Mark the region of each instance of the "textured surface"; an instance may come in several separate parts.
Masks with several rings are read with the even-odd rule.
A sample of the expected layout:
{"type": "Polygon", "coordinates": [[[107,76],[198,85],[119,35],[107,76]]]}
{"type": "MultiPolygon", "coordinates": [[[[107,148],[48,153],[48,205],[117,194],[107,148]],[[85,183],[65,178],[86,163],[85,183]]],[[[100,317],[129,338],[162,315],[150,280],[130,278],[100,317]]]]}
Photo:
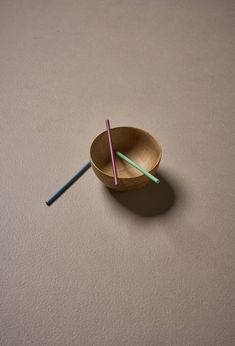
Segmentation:
{"type": "Polygon", "coordinates": [[[86,1],[64,0],[10,1],[0,0],[0,143],[1,156],[0,309],[0,344],[6,346],[102,345],[127,346],[173,345],[184,346],[227,346],[234,345],[235,306],[234,301],[235,284],[234,275],[235,252],[234,211],[234,42],[235,32],[234,1],[169,1],[130,1],[86,1]],[[110,118],[112,126],[131,125],[144,128],[159,139],[163,148],[163,156],[159,171],[162,179],[160,186],[149,184],[144,190],[123,195],[112,193],[106,190],[90,170],[49,209],[43,201],[87,161],[91,140],[105,128],[105,118],[110,118]]]}

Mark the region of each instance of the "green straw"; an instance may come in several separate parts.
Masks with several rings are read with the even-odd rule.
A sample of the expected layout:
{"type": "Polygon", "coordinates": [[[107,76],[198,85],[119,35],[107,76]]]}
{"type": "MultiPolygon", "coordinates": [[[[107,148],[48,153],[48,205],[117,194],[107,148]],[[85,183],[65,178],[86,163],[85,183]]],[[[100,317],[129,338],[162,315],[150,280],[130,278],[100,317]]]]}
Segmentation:
{"type": "Polygon", "coordinates": [[[156,178],[156,177],[151,174],[134,162],[127,157],[125,155],[118,151],[116,151],[116,155],[121,158],[128,162],[131,165],[141,172],[150,179],[154,182],[158,184],[160,183],[160,180],[156,178]]]}

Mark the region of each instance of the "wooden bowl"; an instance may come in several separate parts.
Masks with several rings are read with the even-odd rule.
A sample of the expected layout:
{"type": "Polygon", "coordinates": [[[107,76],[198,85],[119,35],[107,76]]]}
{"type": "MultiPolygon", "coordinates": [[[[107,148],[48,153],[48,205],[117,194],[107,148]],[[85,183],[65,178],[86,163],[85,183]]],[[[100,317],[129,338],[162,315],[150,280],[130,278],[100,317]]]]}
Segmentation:
{"type": "MultiPolygon", "coordinates": [[[[149,179],[139,171],[123,160],[116,156],[116,163],[119,182],[117,186],[114,185],[114,181],[110,154],[107,131],[104,131],[95,138],[90,149],[90,153],[92,168],[99,179],[108,187],[112,189],[121,191],[138,189],[146,185],[149,181],[149,179]]],[[[112,139],[114,150],[118,150],[143,168],[147,171],[154,175],[155,174],[161,159],[161,147],[157,140],[153,138],[150,134],[143,130],[132,127],[118,127],[111,129],[112,139]]]]}

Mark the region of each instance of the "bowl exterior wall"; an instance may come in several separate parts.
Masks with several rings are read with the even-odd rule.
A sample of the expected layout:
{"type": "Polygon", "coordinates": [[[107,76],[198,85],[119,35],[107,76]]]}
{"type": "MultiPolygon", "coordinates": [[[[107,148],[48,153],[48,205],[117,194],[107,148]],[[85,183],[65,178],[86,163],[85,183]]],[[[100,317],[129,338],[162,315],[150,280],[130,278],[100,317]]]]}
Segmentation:
{"type": "MultiPolygon", "coordinates": [[[[134,178],[119,178],[119,183],[116,187],[114,184],[114,179],[112,176],[108,176],[99,171],[92,163],[92,168],[94,172],[101,182],[109,188],[114,190],[121,191],[126,191],[139,189],[145,186],[151,180],[144,175],[139,176],[134,178]]],[[[157,165],[148,173],[150,173],[154,175],[156,172],[160,162],[160,160],[157,165]]]]}

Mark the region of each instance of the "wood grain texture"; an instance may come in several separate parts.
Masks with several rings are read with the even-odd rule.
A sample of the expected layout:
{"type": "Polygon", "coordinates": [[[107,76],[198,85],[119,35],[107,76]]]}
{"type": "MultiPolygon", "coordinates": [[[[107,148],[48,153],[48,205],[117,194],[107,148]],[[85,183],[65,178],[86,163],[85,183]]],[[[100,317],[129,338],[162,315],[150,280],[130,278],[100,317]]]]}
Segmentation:
{"type": "MultiPolygon", "coordinates": [[[[138,189],[146,185],[149,181],[149,179],[136,169],[126,162],[118,157],[116,157],[116,163],[119,182],[118,186],[114,186],[113,174],[108,142],[108,136],[107,131],[104,131],[95,138],[90,149],[90,154],[92,167],[97,177],[109,188],[122,191],[138,189]]],[[[151,135],[144,130],[132,127],[116,127],[111,130],[114,150],[119,150],[139,165],[152,174],[155,174],[161,159],[161,154],[162,152],[160,143],[151,135]]]]}

